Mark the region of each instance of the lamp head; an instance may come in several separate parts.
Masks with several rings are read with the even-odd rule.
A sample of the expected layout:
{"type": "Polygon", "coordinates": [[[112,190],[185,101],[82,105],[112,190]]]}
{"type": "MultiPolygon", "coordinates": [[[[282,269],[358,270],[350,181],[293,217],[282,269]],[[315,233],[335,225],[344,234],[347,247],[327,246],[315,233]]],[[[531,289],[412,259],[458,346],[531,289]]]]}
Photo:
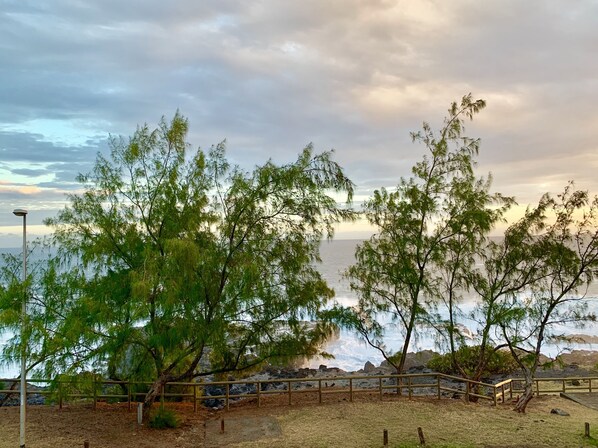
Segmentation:
{"type": "Polygon", "coordinates": [[[13,209],[13,214],[17,216],[26,216],[28,212],[24,209],[15,209],[14,211],[13,209]]]}

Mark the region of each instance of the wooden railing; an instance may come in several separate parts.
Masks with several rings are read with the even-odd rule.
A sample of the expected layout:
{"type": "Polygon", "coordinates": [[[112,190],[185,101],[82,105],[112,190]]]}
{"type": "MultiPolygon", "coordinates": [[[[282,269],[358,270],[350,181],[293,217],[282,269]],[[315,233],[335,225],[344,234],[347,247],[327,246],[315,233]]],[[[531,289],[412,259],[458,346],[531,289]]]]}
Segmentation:
{"type": "MultiPolygon", "coordinates": [[[[377,392],[381,401],[385,395],[406,396],[411,399],[415,396],[436,396],[439,400],[444,396],[457,394],[466,398],[475,397],[479,399],[492,401],[495,405],[512,399],[514,394],[521,393],[523,380],[519,378],[510,379],[494,384],[475,381],[460,377],[436,373],[421,373],[423,374],[343,376],[315,378],[295,378],[281,379],[167,383],[160,392],[160,400],[172,399],[192,401],[195,412],[199,404],[208,400],[222,400],[227,410],[233,400],[248,399],[255,399],[259,408],[262,404],[264,397],[275,395],[287,395],[289,406],[293,401],[293,397],[302,394],[315,394],[319,403],[323,403],[325,396],[345,394],[352,403],[356,394],[377,392]],[[234,393],[238,386],[243,386],[251,392],[234,393]]],[[[76,399],[92,400],[94,409],[98,401],[113,400],[128,403],[129,408],[136,402],[145,396],[145,390],[153,383],[147,382],[114,381],[88,378],[83,381],[65,380],[30,379],[27,383],[52,386],[34,390],[29,390],[27,394],[37,394],[46,396],[61,407],[65,401],[76,399]],[[108,390],[115,386],[122,389],[123,393],[108,390]]],[[[536,395],[565,392],[594,391],[598,377],[577,377],[573,378],[534,378],[535,390],[536,395]]],[[[0,390],[0,394],[10,394],[19,395],[18,388],[0,390]]],[[[14,379],[0,379],[0,382],[13,384],[19,381],[14,379]]]]}

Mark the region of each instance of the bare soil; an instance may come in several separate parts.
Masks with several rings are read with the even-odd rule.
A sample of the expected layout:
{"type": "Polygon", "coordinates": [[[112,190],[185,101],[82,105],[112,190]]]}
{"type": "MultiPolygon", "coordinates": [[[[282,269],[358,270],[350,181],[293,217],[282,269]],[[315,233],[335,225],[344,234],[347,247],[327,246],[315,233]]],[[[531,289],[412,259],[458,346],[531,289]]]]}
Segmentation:
{"type": "MultiPolygon", "coordinates": [[[[317,404],[317,394],[300,394],[290,407],[284,397],[272,396],[264,398],[262,406],[258,408],[256,400],[247,400],[234,404],[230,410],[193,412],[192,406],[186,403],[165,405],[176,410],[183,423],[178,429],[158,430],[137,426],[135,409],[128,410],[126,405],[99,403],[96,410],[86,404],[70,405],[61,409],[51,406],[32,406],[28,408],[27,446],[43,448],[82,447],[85,440],[89,441],[90,448],[105,447],[203,447],[207,448],[226,447],[346,447],[381,446],[383,429],[389,429],[391,447],[417,447],[417,426],[423,427],[429,447],[526,447],[530,448],[598,446],[582,438],[584,421],[592,422],[592,436],[598,432],[598,412],[557,396],[542,396],[531,401],[527,415],[513,413],[511,404],[494,407],[487,403],[466,403],[461,400],[420,398],[409,401],[406,397],[386,397],[381,402],[377,393],[364,393],[356,396],[356,402],[350,403],[342,394],[326,396],[323,404],[317,404]],[[569,412],[571,417],[560,417],[549,412],[556,407],[569,412]]],[[[19,411],[17,407],[0,408],[0,448],[17,447],[19,433],[19,411]]]]}
{"type": "MultiPolygon", "coordinates": [[[[61,409],[56,406],[29,406],[27,417],[27,446],[42,448],[82,447],[87,440],[90,448],[143,447],[161,448],[172,447],[279,447],[342,446],[346,447],[381,446],[382,430],[388,428],[391,435],[391,447],[417,447],[416,427],[423,426],[432,447],[563,447],[598,446],[598,412],[568,400],[554,396],[545,396],[533,399],[525,415],[513,413],[511,404],[494,407],[485,403],[467,404],[460,400],[417,399],[410,401],[403,397],[385,397],[381,403],[376,392],[358,394],[354,403],[349,403],[348,394],[325,395],[323,405],[318,404],[317,393],[293,394],[293,403],[289,407],[286,396],[266,396],[258,409],[256,399],[244,400],[231,406],[230,411],[201,409],[195,414],[190,403],[166,403],[180,416],[181,424],[177,429],[157,430],[137,425],[136,408],[129,410],[126,404],[99,403],[96,410],[86,403],[70,404],[61,409]],[[583,439],[583,422],[591,422],[593,439],[583,439]],[[571,413],[571,417],[554,416],[549,410],[556,407],[571,413]]],[[[565,356],[563,367],[545,373],[545,376],[581,376],[596,372],[598,352],[577,351],[565,356]]],[[[0,448],[19,446],[19,407],[0,407],[0,448]]]]}

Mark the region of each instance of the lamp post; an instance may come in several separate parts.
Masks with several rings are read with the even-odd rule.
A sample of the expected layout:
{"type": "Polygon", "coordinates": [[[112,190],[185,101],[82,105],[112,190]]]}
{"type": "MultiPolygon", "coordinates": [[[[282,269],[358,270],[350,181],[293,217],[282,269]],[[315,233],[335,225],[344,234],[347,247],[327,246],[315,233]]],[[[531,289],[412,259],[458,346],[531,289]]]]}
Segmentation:
{"type": "MultiPolygon", "coordinates": [[[[24,290],[22,303],[21,314],[21,365],[20,388],[20,448],[25,448],[25,433],[26,411],[26,338],[25,331],[26,309],[26,303],[27,297],[26,290],[24,290]]],[[[27,210],[23,209],[15,209],[12,213],[23,218],[23,286],[25,286],[27,275],[27,268],[26,264],[27,258],[26,233],[26,220],[27,210]]]]}

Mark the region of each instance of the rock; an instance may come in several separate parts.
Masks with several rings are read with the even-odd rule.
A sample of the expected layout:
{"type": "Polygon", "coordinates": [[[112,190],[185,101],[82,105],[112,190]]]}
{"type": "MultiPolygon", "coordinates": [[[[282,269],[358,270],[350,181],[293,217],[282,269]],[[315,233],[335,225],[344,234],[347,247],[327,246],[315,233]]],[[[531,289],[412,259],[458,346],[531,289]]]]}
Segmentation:
{"type": "Polygon", "coordinates": [[[376,368],[374,364],[369,361],[367,361],[364,366],[363,371],[366,373],[370,373],[376,370],[376,368]]]}
{"type": "Polygon", "coordinates": [[[318,369],[319,370],[326,370],[329,368],[326,365],[322,364],[321,364],[318,369]]]}
{"type": "Polygon", "coordinates": [[[581,384],[579,380],[574,379],[574,380],[571,381],[572,386],[580,386],[581,384]]]}
{"type": "Polygon", "coordinates": [[[561,409],[557,408],[554,408],[550,410],[551,414],[554,414],[562,416],[569,416],[571,415],[567,412],[561,409]]]}

